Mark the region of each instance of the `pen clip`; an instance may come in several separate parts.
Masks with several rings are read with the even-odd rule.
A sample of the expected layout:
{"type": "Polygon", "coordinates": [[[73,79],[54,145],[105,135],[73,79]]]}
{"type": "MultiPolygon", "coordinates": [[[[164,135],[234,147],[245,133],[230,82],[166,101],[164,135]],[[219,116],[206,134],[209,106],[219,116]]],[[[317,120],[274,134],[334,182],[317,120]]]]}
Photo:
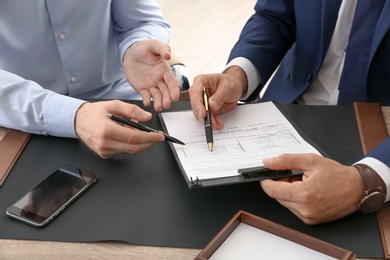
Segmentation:
{"type": "Polygon", "coordinates": [[[209,111],[208,96],[208,94],[205,88],[203,86],[203,97],[205,108],[207,112],[209,111]]]}
{"type": "Polygon", "coordinates": [[[206,115],[204,119],[205,131],[207,144],[209,148],[210,151],[213,151],[213,139],[212,124],[211,115],[209,107],[208,98],[208,94],[204,86],[203,89],[203,93],[204,103],[206,111],[206,115]]]}

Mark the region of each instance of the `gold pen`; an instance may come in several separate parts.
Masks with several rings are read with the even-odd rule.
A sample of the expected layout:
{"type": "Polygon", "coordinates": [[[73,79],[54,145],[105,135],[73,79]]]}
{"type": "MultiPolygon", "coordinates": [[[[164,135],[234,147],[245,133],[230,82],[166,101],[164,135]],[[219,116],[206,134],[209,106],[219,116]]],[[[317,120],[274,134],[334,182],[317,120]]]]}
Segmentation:
{"type": "Polygon", "coordinates": [[[203,93],[204,103],[206,111],[206,116],[204,120],[205,130],[206,136],[206,140],[210,151],[213,151],[213,134],[212,130],[211,117],[208,100],[208,96],[207,92],[205,88],[203,88],[203,93]]]}

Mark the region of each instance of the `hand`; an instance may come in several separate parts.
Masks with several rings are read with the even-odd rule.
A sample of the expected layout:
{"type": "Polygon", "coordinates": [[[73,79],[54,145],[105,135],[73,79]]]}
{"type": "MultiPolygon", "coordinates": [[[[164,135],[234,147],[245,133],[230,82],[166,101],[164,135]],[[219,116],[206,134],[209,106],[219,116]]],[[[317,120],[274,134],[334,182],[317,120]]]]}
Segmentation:
{"type": "Polygon", "coordinates": [[[234,65],[222,74],[206,74],[195,77],[193,85],[189,90],[191,104],[195,118],[202,122],[206,115],[203,99],[203,88],[207,89],[209,96],[209,105],[212,118],[212,123],[213,129],[223,129],[223,122],[216,116],[229,111],[235,108],[239,99],[247,90],[247,80],[245,72],[240,68],[234,65]]]}
{"type": "Polygon", "coordinates": [[[332,221],[341,218],[358,210],[356,203],[364,196],[364,186],[362,178],[355,167],[342,165],[335,161],[313,154],[285,154],[274,158],[263,160],[264,165],[269,168],[278,170],[285,169],[295,169],[300,170],[305,174],[297,179],[297,176],[291,180],[287,178],[279,180],[261,180],[261,186],[266,193],[288,209],[307,224],[315,224],[332,221]]]}
{"type": "Polygon", "coordinates": [[[115,114],[121,116],[125,116],[134,120],[142,121],[147,121],[151,119],[151,114],[143,110],[137,106],[115,100],[117,101],[110,101],[91,103],[84,103],[78,110],[76,114],[75,123],[76,132],[79,138],[92,150],[98,154],[101,158],[108,158],[121,153],[126,153],[135,154],[140,152],[165,139],[163,135],[158,133],[149,133],[125,126],[120,125],[112,120],[108,118],[108,114],[115,114]]]}
{"type": "Polygon", "coordinates": [[[126,77],[131,86],[141,95],[145,106],[149,106],[151,98],[153,99],[155,111],[161,111],[163,107],[166,109],[170,107],[172,101],[178,101],[180,94],[179,84],[168,62],[171,57],[169,46],[157,40],[143,40],[133,44],[125,53],[122,66],[126,77]]]}

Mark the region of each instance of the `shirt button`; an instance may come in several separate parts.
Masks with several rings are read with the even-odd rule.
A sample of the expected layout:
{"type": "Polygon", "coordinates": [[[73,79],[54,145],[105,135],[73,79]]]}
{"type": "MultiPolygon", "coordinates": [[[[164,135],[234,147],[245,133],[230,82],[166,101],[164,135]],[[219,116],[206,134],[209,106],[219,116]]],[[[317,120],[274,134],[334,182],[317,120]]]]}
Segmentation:
{"type": "Polygon", "coordinates": [[[74,83],[78,80],[77,79],[75,76],[72,76],[70,79],[71,82],[74,83]]]}
{"type": "Polygon", "coordinates": [[[59,36],[60,39],[63,40],[67,37],[66,36],[64,33],[61,33],[59,36]]]}

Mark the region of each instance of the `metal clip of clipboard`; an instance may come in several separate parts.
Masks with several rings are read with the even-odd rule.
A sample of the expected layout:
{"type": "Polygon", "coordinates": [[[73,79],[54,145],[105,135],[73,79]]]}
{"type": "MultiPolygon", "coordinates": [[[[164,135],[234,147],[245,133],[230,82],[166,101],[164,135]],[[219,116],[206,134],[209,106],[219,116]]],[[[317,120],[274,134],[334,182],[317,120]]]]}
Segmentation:
{"type": "Polygon", "coordinates": [[[203,186],[201,182],[197,176],[195,180],[191,177],[190,178],[190,182],[192,187],[201,187],[203,186]]]}
{"type": "Polygon", "coordinates": [[[254,167],[238,169],[238,173],[240,174],[242,178],[247,179],[255,178],[258,179],[276,179],[284,177],[289,177],[295,175],[301,174],[303,172],[287,169],[289,170],[273,170],[268,168],[264,166],[260,166],[258,167],[254,167]]]}

